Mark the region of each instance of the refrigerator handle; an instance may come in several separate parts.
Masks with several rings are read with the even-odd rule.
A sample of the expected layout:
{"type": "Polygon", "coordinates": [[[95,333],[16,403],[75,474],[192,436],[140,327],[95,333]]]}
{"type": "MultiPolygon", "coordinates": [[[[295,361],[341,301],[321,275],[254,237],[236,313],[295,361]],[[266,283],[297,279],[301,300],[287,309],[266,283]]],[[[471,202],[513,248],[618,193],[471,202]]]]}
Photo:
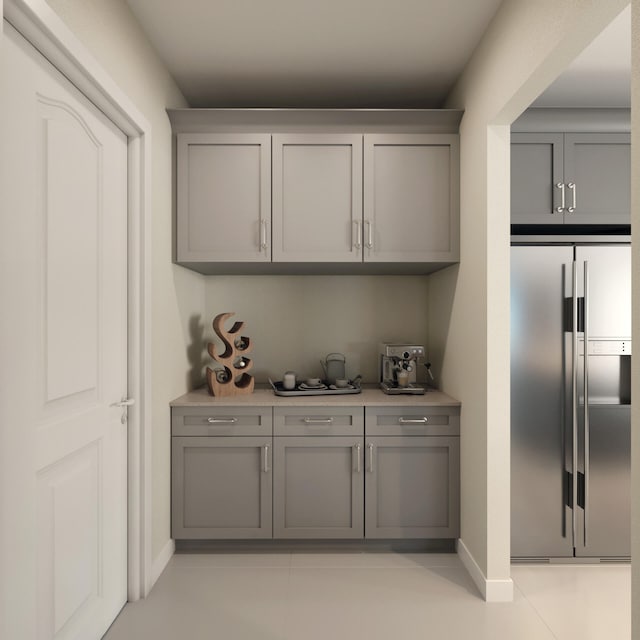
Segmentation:
{"type": "Polygon", "coordinates": [[[572,474],[573,478],[572,487],[572,538],[573,548],[577,547],[577,516],[578,494],[578,405],[578,367],[579,363],[578,344],[578,306],[577,283],[577,264],[574,259],[572,263],[572,382],[572,474]]]}
{"type": "Polygon", "coordinates": [[[589,337],[589,276],[588,261],[584,261],[584,309],[583,313],[584,361],[583,389],[584,407],[584,448],[583,452],[584,458],[584,482],[583,499],[584,521],[583,543],[586,548],[587,544],[588,519],[589,473],[590,447],[589,401],[588,387],[589,369],[588,341],[589,337]]]}

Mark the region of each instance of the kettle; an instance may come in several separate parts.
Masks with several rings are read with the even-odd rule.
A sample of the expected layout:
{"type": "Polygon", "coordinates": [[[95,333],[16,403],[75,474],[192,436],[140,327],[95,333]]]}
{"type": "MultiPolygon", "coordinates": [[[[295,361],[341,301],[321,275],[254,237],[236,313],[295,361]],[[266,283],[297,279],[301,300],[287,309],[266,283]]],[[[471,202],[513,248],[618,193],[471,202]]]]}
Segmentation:
{"type": "Polygon", "coordinates": [[[326,356],[325,361],[320,361],[323,369],[325,378],[328,384],[335,384],[336,379],[346,379],[345,368],[346,357],[340,353],[331,353],[326,356]]]}

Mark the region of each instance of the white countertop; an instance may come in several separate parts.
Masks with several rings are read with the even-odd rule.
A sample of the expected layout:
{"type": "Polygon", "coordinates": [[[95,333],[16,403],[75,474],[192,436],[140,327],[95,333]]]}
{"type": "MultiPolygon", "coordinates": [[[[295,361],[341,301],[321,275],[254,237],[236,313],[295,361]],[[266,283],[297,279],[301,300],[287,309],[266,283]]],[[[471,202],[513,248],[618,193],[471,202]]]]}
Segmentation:
{"type": "Polygon", "coordinates": [[[385,394],[377,385],[364,385],[361,394],[293,396],[276,396],[270,386],[256,388],[252,394],[224,397],[214,397],[210,395],[206,386],[185,394],[170,402],[170,406],[208,406],[212,405],[225,406],[315,406],[322,405],[345,406],[441,406],[460,407],[460,402],[444,393],[436,390],[429,390],[423,395],[400,394],[394,395],[385,394]]]}

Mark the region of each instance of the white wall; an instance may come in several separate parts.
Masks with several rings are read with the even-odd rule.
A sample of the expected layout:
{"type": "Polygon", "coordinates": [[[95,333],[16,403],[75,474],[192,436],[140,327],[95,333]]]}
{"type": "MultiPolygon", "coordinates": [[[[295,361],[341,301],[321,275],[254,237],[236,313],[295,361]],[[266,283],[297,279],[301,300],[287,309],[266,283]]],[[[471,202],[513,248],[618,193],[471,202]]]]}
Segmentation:
{"type": "Polygon", "coordinates": [[[153,431],[152,452],[153,475],[152,530],[152,557],[156,559],[170,539],[170,436],[168,401],[189,389],[190,371],[186,348],[190,341],[189,321],[191,314],[204,312],[204,277],[171,264],[172,230],[172,177],[171,128],[165,109],[186,106],[184,98],[149,44],[127,4],[122,0],[49,0],[50,5],[126,94],[151,124],[153,145],[151,162],[152,224],[151,236],[152,256],[152,414],[153,431]]]}
{"type": "MultiPolygon", "coordinates": [[[[216,337],[211,327],[212,319],[221,312],[234,311],[237,315],[232,319],[246,321],[245,333],[253,339],[255,347],[251,357],[254,362],[254,373],[257,382],[266,382],[269,376],[274,380],[281,380],[284,370],[294,370],[302,377],[322,376],[320,358],[331,352],[342,352],[347,358],[347,375],[352,378],[361,373],[365,382],[375,382],[377,378],[377,351],[379,341],[410,341],[425,345],[427,338],[427,318],[428,276],[212,276],[207,279],[206,314],[201,323],[207,342],[216,337]]],[[[421,370],[419,380],[427,377],[421,370]]],[[[207,355],[207,364],[214,366],[207,355]]]]}
{"type": "Polygon", "coordinates": [[[430,286],[430,343],[443,342],[442,362],[444,387],[463,402],[461,455],[462,485],[461,539],[485,581],[484,588],[488,599],[500,599],[509,595],[510,501],[509,440],[509,125],[585,46],[628,4],[627,0],[582,3],[569,0],[508,0],[501,6],[471,60],[448,99],[446,106],[465,109],[461,130],[461,265],[433,275],[430,286]],[[437,299],[448,300],[449,308],[437,307],[437,299]]]}

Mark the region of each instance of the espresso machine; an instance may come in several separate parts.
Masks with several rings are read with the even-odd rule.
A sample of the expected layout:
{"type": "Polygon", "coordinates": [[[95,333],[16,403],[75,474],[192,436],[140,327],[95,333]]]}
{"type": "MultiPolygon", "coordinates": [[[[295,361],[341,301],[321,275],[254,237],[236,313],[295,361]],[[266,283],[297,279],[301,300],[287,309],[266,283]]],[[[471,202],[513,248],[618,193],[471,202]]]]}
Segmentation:
{"type": "MultiPolygon", "coordinates": [[[[384,393],[391,394],[424,394],[426,388],[416,383],[416,373],[418,366],[418,360],[425,357],[425,347],[421,345],[398,343],[381,343],[379,350],[379,366],[380,386],[384,393]]],[[[429,366],[426,364],[429,373],[429,366]]]]}

